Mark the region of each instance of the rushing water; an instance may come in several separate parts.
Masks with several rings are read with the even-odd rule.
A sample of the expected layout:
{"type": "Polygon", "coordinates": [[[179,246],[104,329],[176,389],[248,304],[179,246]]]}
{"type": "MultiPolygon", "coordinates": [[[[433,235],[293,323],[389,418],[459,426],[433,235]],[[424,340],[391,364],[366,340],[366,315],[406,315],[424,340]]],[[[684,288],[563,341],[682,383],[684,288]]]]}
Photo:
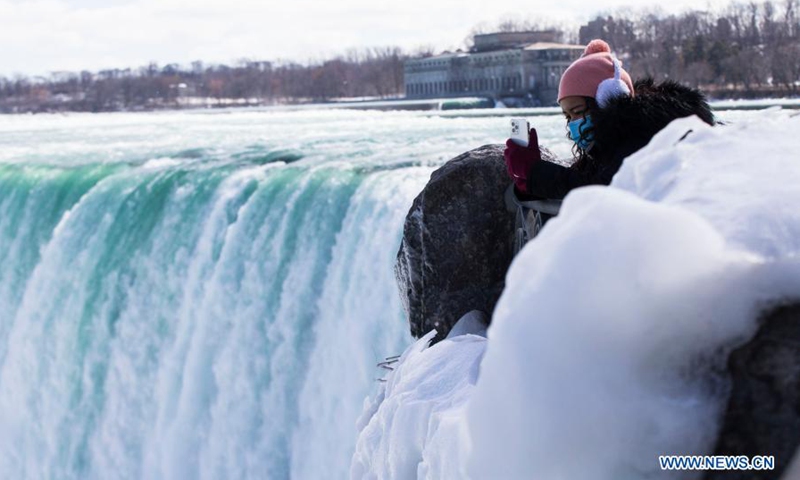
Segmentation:
{"type": "MultiPolygon", "coordinates": [[[[447,116],[418,112],[297,111],[265,110],[179,113],[0,117],[0,478],[290,478],[346,478],[355,439],[355,422],[365,397],[375,391],[379,360],[400,352],[411,341],[398,298],[392,270],[405,213],[434,168],[453,156],[487,143],[500,143],[507,134],[508,117],[466,113],[447,116]]],[[[569,154],[563,119],[552,109],[526,113],[539,130],[540,142],[562,157],[569,154]]]]}

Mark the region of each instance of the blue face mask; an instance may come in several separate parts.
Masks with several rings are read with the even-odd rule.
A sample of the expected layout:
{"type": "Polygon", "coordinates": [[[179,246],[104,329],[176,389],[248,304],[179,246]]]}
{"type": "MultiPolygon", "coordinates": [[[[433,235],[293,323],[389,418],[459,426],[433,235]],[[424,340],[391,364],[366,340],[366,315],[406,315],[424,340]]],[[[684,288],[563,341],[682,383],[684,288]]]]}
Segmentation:
{"type": "Polygon", "coordinates": [[[570,137],[578,146],[581,150],[588,150],[594,140],[593,123],[590,115],[586,115],[585,117],[568,122],[568,126],[570,133],[570,137]],[[583,136],[581,136],[581,132],[585,132],[583,136]]]}

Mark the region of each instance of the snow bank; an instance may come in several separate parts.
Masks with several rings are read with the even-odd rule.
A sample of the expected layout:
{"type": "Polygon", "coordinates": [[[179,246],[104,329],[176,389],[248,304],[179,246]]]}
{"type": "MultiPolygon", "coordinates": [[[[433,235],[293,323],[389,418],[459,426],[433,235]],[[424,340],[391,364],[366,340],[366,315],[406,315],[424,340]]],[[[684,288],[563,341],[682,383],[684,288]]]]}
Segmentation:
{"type": "Polygon", "coordinates": [[[351,478],[563,478],[567,479],[668,478],[658,467],[658,454],[706,454],[712,447],[728,389],[722,372],[728,351],[754,333],[756,315],[772,303],[799,298],[800,278],[800,165],[797,160],[799,117],[771,110],[743,124],[711,128],[694,118],[676,121],[654,138],[646,148],[627,159],[610,188],[593,187],[576,190],[566,198],[562,211],[518,256],[508,274],[507,287],[495,311],[488,342],[451,339],[424,350],[425,338],[410,348],[389,378],[385,391],[364,410],[351,478]],[[480,363],[480,380],[474,378],[480,363]]]}
{"type": "Polygon", "coordinates": [[[478,378],[478,369],[487,340],[480,336],[467,334],[444,340],[429,348],[429,344],[436,333],[435,329],[409,347],[400,358],[377,397],[372,401],[365,402],[364,412],[358,423],[360,433],[351,467],[351,478],[405,479],[410,478],[456,478],[465,476],[463,453],[468,449],[464,408],[478,378]]]}

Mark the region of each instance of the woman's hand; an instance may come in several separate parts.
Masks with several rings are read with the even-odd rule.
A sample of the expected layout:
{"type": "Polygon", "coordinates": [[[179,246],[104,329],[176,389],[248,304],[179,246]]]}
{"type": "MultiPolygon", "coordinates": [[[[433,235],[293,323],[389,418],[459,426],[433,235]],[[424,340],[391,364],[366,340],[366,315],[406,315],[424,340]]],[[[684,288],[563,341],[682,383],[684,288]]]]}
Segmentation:
{"type": "Polygon", "coordinates": [[[541,154],[539,148],[537,131],[532,127],[529,132],[529,142],[527,147],[523,147],[517,144],[510,139],[506,143],[506,148],[504,151],[504,158],[510,176],[511,176],[518,191],[523,193],[527,193],[527,178],[533,164],[541,159],[541,154]]]}

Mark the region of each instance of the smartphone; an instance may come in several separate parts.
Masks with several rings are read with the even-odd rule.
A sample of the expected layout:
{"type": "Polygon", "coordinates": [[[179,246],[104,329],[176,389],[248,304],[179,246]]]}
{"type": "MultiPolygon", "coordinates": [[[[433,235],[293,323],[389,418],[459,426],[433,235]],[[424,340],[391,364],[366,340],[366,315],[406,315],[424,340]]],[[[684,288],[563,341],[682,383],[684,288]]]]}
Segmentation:
{"type": "Polygon", "coordinates": [[[521,146],[526,147],[528,146],[529,136],[529,123],[527,120],[520,118],[511,118],[511,133],[510,138],[516,143],[521,146]]]}

